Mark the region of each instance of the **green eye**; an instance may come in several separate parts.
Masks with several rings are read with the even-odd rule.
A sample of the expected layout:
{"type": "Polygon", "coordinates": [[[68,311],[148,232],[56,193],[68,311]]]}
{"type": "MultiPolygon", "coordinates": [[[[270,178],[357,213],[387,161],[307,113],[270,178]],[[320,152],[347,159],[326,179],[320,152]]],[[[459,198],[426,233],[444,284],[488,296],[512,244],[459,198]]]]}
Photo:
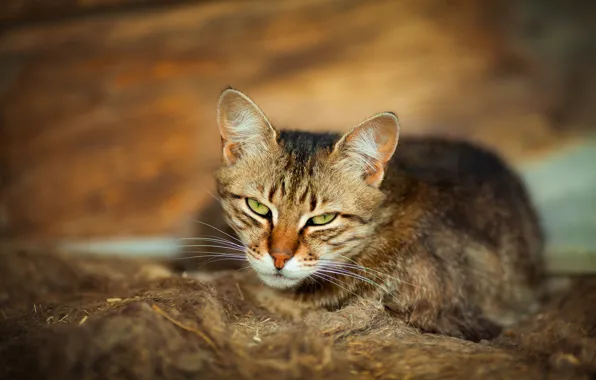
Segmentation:
{"type": "Polygon", "coordinates": [[[323,214],[315,216],[309,219],[308,224],[313,225],[324,225],[329,223],[335,219],[337,215],[336,213],[325,213],[327,214],[323,214]]]}
{"type": "Polygon", "coordinates": [[[264,216],[268,215],[270,211],[268,207],[263,204],[252,198],[247,198],[247,203],[250,209],[254,212],[262,216],[264,216]]]}

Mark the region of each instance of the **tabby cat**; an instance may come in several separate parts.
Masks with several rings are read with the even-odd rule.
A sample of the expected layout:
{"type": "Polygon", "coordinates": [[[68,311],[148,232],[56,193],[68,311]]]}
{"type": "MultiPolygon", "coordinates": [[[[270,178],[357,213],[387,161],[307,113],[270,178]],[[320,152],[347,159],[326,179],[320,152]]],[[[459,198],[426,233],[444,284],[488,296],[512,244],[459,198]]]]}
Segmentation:
{"type": "Polygon", "coordinates": [[[521,180],[496,154],[469,143],[436,138],[403,138],[398,145],[400,127],[396,116],[389,112],[381,113],[363,121],[344,135],[280,130],[275,129],[254,102],[241,92],[230,88],[221,93],[218,106],[218,122],[221,135],[223,162],[215,173],[224,219],[242,243],[245,257],[263,283],[299,300],[318,306],[337,308],[359,297],[381,299],[389,312],[397,314],[421,330],[474,340],[494,337],[504,327],[537,307],[543,276],[543,235],[539,221],[521,180]]]}

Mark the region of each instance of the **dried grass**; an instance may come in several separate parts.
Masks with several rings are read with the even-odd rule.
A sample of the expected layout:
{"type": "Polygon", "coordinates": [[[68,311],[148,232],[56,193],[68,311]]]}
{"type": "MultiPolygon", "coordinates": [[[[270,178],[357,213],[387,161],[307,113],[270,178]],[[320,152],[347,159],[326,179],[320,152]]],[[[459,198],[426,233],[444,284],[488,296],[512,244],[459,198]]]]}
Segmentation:
{"type": "Polygon", "coordinates": [[[37,376],[46,379],[293,379],[465,379],[478,378],[559,379],[594,378],[596,374],[596,279],[581,279],[571,292],[551,302],[544,311],[492,341],[477,343],[421,333],[387,314],[378,302],[362,300],[336,311],[298,309],[293,303],[260,286],[249,271],[233,272],[206,282],[171,274],[154,263],[111,259],[84,258],[42,253],[14,253],[3,257],[0,270],[0,378],[15,379],[37,376]]]}

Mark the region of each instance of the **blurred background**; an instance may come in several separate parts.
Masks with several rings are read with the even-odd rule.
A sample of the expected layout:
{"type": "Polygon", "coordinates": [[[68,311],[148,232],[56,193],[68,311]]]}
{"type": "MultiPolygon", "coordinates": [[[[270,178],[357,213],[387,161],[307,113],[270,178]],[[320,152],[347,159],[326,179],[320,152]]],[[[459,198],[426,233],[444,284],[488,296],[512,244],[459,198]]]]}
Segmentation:
{"type": "Polygon", "coordinates": [[[216,124],[216,102],[221,91],[229,85],[242,90],[255,100],[279,128],[345,131],[373,113],[392,110],[401,118],[403,134],[429,134],[463,138],[490,146],[510,161],[523,175],[539,207],[548,233],[551,264],[564,271],[596,269],[596,90],[596,8],[590,1],[536,0],[453,1],[425,0],[364,1],[360,0],[197,1],[156,0],[3,0],[0,6],[0,236],[4,246],[46,244],[82,252],[114,252],[124,254],[173,254],[177,237],[189,235],[197,210],[212,200],[211,170],[218,164],[220,142],[216,124]]]}

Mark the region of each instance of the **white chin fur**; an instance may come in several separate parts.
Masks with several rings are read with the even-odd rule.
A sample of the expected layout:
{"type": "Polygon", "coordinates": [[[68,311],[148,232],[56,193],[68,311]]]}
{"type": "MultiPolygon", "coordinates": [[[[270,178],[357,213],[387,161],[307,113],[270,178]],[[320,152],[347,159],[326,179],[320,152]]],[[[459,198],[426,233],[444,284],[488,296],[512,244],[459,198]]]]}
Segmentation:
{"type": "Polygon", "coordinates": [[[293,287],[299,284],[303,279],[296,279],[285,277],[276,276],[261,274],[259,272],[258,276],[263,282],[267,286],[278,289],[285,289],[293,287]]]}
{"type": "Polygon", "coordinates": [[[290,259],[286,264],[281,272],[282,276],[277,276],[278,272],[274,265],[273,259],[268,254],[260,259],[256,260],[249,256],[249,262],[263,283],[270,287],[278,289],[287,289],[298,285],[303,280],[311,274],[311,272],[304,271],[304,269],[300,267],[300,263],[294,258],[290,259]]]}

